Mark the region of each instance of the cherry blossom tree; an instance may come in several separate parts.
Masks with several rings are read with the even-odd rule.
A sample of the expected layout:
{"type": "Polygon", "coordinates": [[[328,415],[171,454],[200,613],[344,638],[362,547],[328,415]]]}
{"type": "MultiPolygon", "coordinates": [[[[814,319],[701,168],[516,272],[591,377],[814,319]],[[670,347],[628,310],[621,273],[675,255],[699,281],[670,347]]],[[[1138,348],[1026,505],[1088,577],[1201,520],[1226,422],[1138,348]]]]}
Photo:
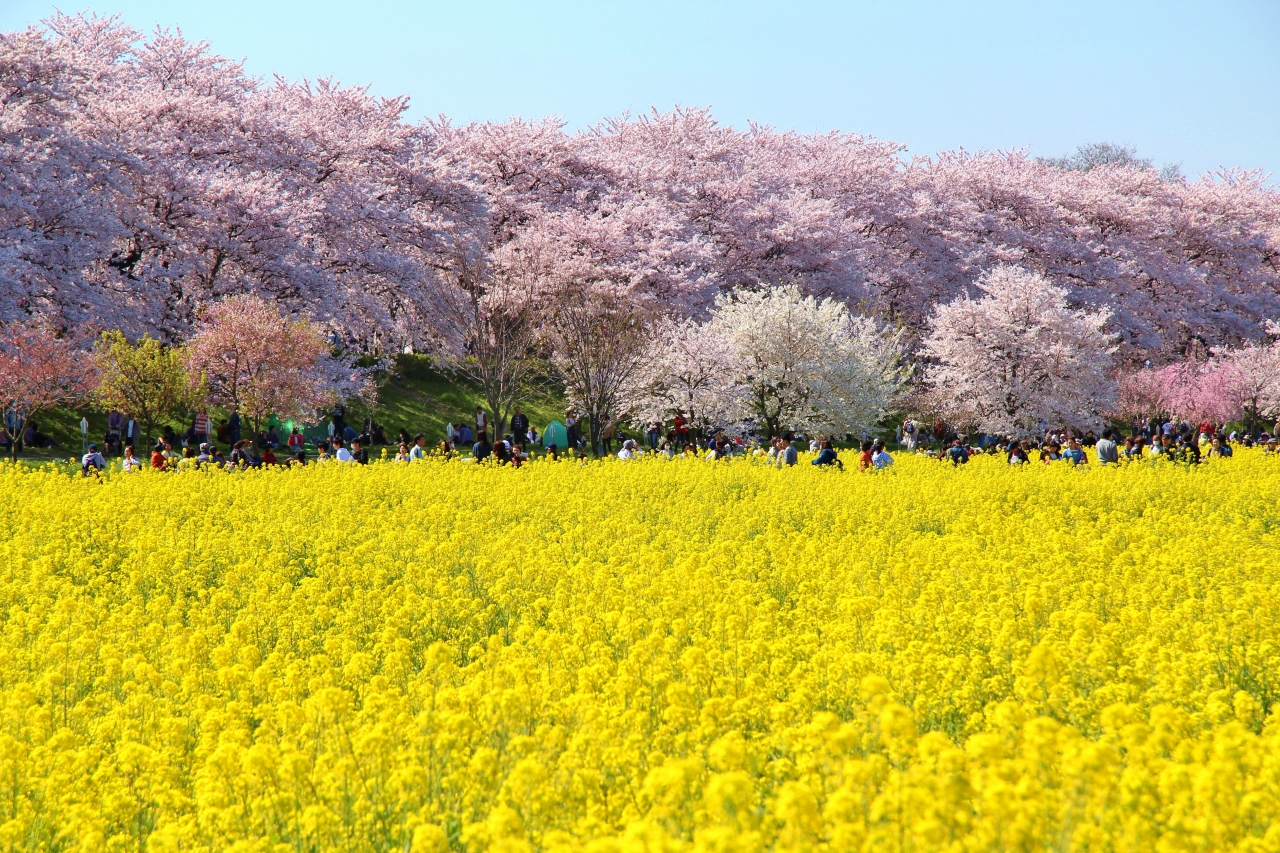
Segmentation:
{"type": "Polygon", "coordinates": [[[703,428],[728,425],[738,419],[746,406],[742,396],[744,389],[733,381],[739,372],[736,352],[722,328],[688,318],[680,319],[668,316],[657,321],[643,356],[623,389],[623,408],[635,422],[662,422],[682,414],[693,427],[703,428]]]}
{"type": "MultiPolygon", "coordinates": [[[[175,344],[190,334],[204,308],[234,294],[257,294],[292,315],[309,317],[361,352],[451,351],[459,339],[449,314],[469,265],[483,257],[486,280],[507,281],[552,246],[571,274],[541,274],[535,307],[563,281],[578,281],[585,296],[598,281],[613,283],[679,317],[704,318],[719,293],[796,282],[801,290],[901,328],[913,350],[928,333],[931,307],[969,295],[985,272],[1006,263],[1037,271],[1066,289],[1069,302],[1109,308],[1120,363],[1165,363],[1262,340],[1261,321],[1280,316],[1280,195],[1263,174],[1231,169],[1192,180],[1158,172],[1135,152],[1095,147],[1063,162],[1039,162],[1022,151],[949,152],[906,160],[901,145],[851,134],[801,134],[755,125],[736,130],[696,107],[618,117],[572,134],[556,118],[454,125],[444,118],[415,125],[405,122],[406,98],[381,98],[331,80],[262,82],[208,47],[163,30],[146,37],[112,17],[54,15],[44,26],[0,37],[0,323],[41,319],[61,331],[91,322],[175,344]]],[[[505,305],[505,296],[486,291],[485,306],[505,305]]]]}
{"type": "Polygon", "coordinates": [[[16,325],[0,331],[0,412],[12,418],[12,426],[17,434],[12,437],[11,454],[15,458],[21,434],[27,421],[36,415],[58,406],[79,403],[91,393],[96,379],[90,359],[70,345],[67,340],[55,336],[47,329],[16,325]]]}
{"type": "Polygon", "coordinates": [[[188,369],[194,376],[208,383],[210,402],[248,416],[256,433],[263,418],[273,413],[283,418],[308,419],[334,399],[328,343],[318,327],[307,320],[291,320],[280,315],[275,307],[256,297],[244,295],[232,297],[205,309],[199,329],[188,344],[188,369]]]}
{"type": "Polygon", "coordinates": [[[883,328],[869,318],[852,315],[841,301],[806,296],[793,284],[755,291],[739,289],[718,297],[709,322],[714,334],[720,335],[734,351],[732,397],[719,405],[737,404],[740,418],[753,421],[769,435],[780,435],[784,429],[824,430],[844,435],[869,432],[886,413],[905,379],[899,335],[883,328]]]}
{"type": "Polygon", "coordinates": [[[979,300],[966,297],[938,307],[921,350],[930,361],[924,375],[942,411],[957,421],[967,422],[985,432],[1024,435],[1036,431],[1040,422],[1078,428],[1098,426],[1102,414],[1113,409],[1114,389],[1107,375],[1115,348],[1114,337],[1104,332],[1109,313],[1074,310],[1068,305],[1066,289],[1053,285],[1046,277],[1012,266],[998,266],[977,283],[983,295],[979,300]]]}
{"type": "Polygon", "coordinates": [[[117,153],[77,134],[69,124],[75,108],[73,94],[84,78],[34,27],[21,32],[0,34],[0,323],[26,322],[35,317],[57,325],[64,304],[95,311],[110,307],[86,281],[86,275],[105,245],[117,236],[119,227],[115,206],[119,191],[111,171],[119,165],[117,153]]]}
{"type": "Polygon", "coordinates": [[[552,345],[553,361],[564,381],[568,402],[589,419],[589,440],[594,455],[600,455],[602,435],[606,427],[626,417],[626,388],[640,365],[650,338],[651,308],[632,295],[627,288],[604,282],[593,283],[585,299],[581,283],[571,282],[565,288],[546,319],[546,331],[552,345]]]}
{"type": "Polygon", "coordinates": [[[1255,344],[1232,350],[1222,350],[1217,353],[1222,365],[1218,378],[1227,397],[1233,401],[1233,407],[1243,417],[1245,429],[1252,432],[1266,419],[1280,415],[1280,339],[1280,326],[1270,321],[1266,327],[1273,340],[1265,344],[1255,344]]]}

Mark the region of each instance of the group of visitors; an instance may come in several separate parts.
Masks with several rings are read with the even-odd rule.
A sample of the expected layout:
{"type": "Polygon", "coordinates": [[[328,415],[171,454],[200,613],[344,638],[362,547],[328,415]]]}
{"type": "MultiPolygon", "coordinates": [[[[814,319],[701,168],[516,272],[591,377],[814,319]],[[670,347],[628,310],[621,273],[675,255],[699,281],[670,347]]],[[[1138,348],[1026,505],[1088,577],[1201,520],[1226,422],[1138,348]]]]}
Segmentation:
{"type": "MultiPolygon", "coordinates": [[[[167,469],[208,464],[236,469],[281,465],[306,465],[309,461],[369,464],[369,447],[387,444],[384,429],[369,417],[360,431],[346,422],[344,408],[336,406],[321,434],[304,435],[300,428],[270,420],[244,438],[245,421],[234,411],[215,425],[206,411],[197,413],[183,435],[166,426],[147,453],[137,453],[143,442],[138,421],[111,411],[102,445],[91,444],[81,461],[85,474],[106,468],[106,456],[118,454],[126,472],[144,467],[167,469]]],[[[1209,457],[1231,457],[1234,446],[1261,444],[1267,452],[1276,452],[1280,422],[1271,433],[1228,432],[1223,425],[1206,421],[1199,424],[1154,419],[1135,421],[1131,434],[1122,436],[1109,427],[1098,436],[1092,431],[1056,430],[1041,422],[1037,435],[1016,439],[979,433],[973,442],[939,421],[930,426],[913,419],[903,422],[897,437],[902,448],[960,466],[979,454],[1003,456],[1010,465],[1065,463],[1074,466],[1089,464],[1088,447],[1099,464],[1118,464],[1143,459],[1161,459],[1196,464],[1209,457]]],[[[667,423],[653,421],[644,426],[643,441],[628,437],[621,423],[606,422],[600,434],[622,442],[616,457],[627,461],[652,453],[666,458],[694,455],[713,462],[743,455],[763,456],[779,467],[797,465],[800,449],[807,446],[813,466],[844,469],[845,463],[831,436],[809,437],[788,432],[763,444],[718,430],[695,430],[679,413],[667,423]]],[[[543,439],[519,406],[514,408],[507,433],[490,439],[494,422],[482,406],[476,406],[472,423],[447,424],[444,437],[431,447],[423,434],[399,430],[395,462],[410,462],[432,456],[522,466],[543,439]]],[[[553,442],[546,444],[546,454],[555,459],[563,452],[585,457],[584,419],[572,409],[566,411],[563,449],[553,442]]],[[[865,439],[853,445],[857,471],[878,471],[895,464],[882,439],[865,439]]],[[[42,436],[34,422],[27,422],[24,439],[36,447],[42,436]]],[[[0,448],[13,441],[7,427],[0,427],[0,448]]]]}
{"type": "Polygon", "coordinates": [[[1014,440],[1004,437],[980,435],[976,444],[971,444],[964,435],[949,437],[938,448],[926,447],[926,443],[934,444],[939,434],[946,435],[937,427],[926,432],[914,421],[905,422],[898,437],[904,447],[958,465],[966,464],[972,456],[982,454],[1003,455],[1011,465],[1029,464],[1033,461],[1046,464],[1062,461],[1073,466],[1089,464],[1086,448],[1093,447],[1098,464],[1119,464],[1146,459],[1197,464],[1208,457],[1229,458],[1235,445],[1250,447],[1260,444],[1266,452],[1276,452],[1280,423],[1276,424],[1273,432],[1226,431],[1225,425],[1204,421],[1195,428],[1187,421],[1180,422],[1152,420],[1135,422],[1132,434],[1123,436],[1108,427],[1097,437],[1091,429],[1082,432],[1071,430],[1057,431],[1043,427],[1043,435],[1014,440]]]}

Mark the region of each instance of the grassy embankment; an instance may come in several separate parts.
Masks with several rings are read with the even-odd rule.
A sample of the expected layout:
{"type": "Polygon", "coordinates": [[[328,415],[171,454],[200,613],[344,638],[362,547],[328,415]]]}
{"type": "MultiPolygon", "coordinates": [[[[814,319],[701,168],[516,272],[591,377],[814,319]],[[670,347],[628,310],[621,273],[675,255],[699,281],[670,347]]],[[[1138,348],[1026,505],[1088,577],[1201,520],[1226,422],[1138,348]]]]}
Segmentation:
{"type": "MultiPolygon", "coordinates": [[[[476,405],[486,405],[480,387],[462,378],[433,369],[428,359],[422,356],[402,356],[397,359],[397,368],[381,387],[375,418],[384,428],[391,441],[402,427],[411,434],[422,432],[432,445],[444,438],[447,423],[474,425],[476,405]]],[[[52,436],[62,447],[54,449],[26,450],[21,457],[32,460],[62,459],[81,453],[80,421],[83,416],[89,421],[89,441],[99,441],[106,431],[107,414],[90,407],[75,410],[57,409],[36,417],[41,432],[52,436]]],[[[551,420],[563,420],[564,408],[561,391],[555,388],[546,388],[520,404],[540,433],[551,420]]],[[[358,403],[347,405],[347,422],[355,424],[362,422],[366,413],[358,403]]],[[[171,425],[180,435],[190,423],[175,421],[171,425]]],[[[224,415],[221,411],[210,412],[216,422],[224,415]]]]}

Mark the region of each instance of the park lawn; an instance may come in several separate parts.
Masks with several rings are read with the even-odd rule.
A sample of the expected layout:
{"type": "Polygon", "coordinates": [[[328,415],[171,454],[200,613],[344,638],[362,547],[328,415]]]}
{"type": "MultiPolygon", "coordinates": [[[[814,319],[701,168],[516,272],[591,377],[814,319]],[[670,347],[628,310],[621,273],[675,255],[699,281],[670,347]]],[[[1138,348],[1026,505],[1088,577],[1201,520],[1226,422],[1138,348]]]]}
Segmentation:
{"type": "MultiPolygon", "coordinates": [[[[432,445],[444,438],[448,423],[474,425],[476,405],[486,405],[481,388],[464,377],[435,369],[426,355],[398,356],[395,371],[382,384],[374,416],[392,442],[401,427],[412,435],[421,432],[432,445]]],[[[99,443],[107,428],[107,414],[90,407],[80,409],[55,409],[35,417],[41,432],[51,436],[60,444],[60,448],[24,451],[23,458],[35,460],[61,459],[82,454],[80,424],[82,416],[89,422],[88,441],[99,443]]],[[[565,406],[562,389],[548,385],[519,404],[541,434],[552,420],[563,420],[565,406]]],[[[364,407],[355,401],[347,404],[347,422],[361,424],[365,415],[364,407]]],[[[170,424],[180,435],[190,423],[175,421],[170,424]]],[[[226,415],[215,408],[210,413],[215,423],[226,415]]],[[[327,415],[316,423],[327,423],[327,415]]]]}

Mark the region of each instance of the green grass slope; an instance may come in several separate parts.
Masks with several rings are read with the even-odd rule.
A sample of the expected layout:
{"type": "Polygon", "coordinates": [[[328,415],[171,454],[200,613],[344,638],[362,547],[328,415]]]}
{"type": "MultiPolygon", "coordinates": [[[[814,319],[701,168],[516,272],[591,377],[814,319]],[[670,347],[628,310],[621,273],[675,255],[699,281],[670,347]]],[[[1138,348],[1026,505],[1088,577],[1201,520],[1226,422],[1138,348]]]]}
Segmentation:
{"type": "MultiPolygon", "coordinates": [[[[422,432],[432,445],[444,438],[447,423],[474,425],[475,407],[486,405],[480,388],[462,377],[437,370],[426,356],[408,355],[398,357],[395,371],[381,386],[375,418],[384,428],[390,441],[402,427],[411,434],[422,432]]],[[[51,436],[60,444],[61,448],[25,451],[22,456],[29,459],[67,458],[81,454],[80,420],[83,416],[89,423],[89,441],[99,441],[106,431],[107,414],[91,408],[79,410],[57,409],[35,417],[41,432],[51,436]]],[[[563,420],[565,406],[560,389],[549,386],[518,402],[540,433],[551,420],[563,420]]],[[[362,423],[365,413],[358,403],[347,404],[347,422],[355,424],[362,423]]],[[[180,435],[189,424],[175,421],[171,425],[180,435]]],[[[215,422],[224,415],[212,411],[215,422]]]]}

